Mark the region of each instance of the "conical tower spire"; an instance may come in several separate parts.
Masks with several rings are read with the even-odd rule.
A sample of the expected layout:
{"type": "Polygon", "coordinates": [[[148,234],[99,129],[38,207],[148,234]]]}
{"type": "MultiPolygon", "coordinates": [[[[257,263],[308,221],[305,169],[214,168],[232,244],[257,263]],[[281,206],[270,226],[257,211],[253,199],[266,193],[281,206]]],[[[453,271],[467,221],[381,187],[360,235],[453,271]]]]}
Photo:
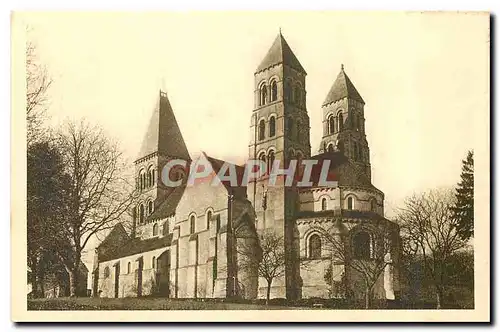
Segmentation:
{"type": "Polygon", "coordinates": [[[159,154],[172,158],[177,158],[185,160],[190,160],[189,154],[168,98],[166,92],[160,90],[158,98],[145,135],[142,144],[139,154],[137,158],[140,159],[157,152],[159,154]]]}
{"type": "Polygon", "coordinates": [[[274,41],[271,47],[266,55],[258,67],[256,73],[260,72],[269,68],[276,65],[281,64],[288,66],[302,73],[306,74],[304,69],[293,52],[283,36],[280,29],[278,35],[274,41]]]}
{"type": "Polygon", "coordinates": [[[344,98],[352,99],[360,102],[364,104],[364,101],[357,90],[352,82],[347,75],[344,70],[344,64],[341,65],[341,70],[331,88],[324,102],[323,101],[323,106],[333,103],[344,98]]]}

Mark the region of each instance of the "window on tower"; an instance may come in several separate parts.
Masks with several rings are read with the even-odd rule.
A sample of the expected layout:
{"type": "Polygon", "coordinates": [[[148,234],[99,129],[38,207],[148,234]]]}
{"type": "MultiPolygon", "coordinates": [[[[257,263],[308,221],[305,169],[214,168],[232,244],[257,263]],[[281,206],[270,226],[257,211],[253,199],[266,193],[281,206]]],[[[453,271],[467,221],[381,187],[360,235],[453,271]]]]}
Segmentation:
{"type": "Polygon", "coordinates": [[[268,157],[268,163],[267,167],[268,169],[268,173],[270,174],[274,163],[275,157],[274,151],[270,151],[268,157]]]}
{"type": "Polygon", "coordinates": [[[153,201],[149,201],[148,204],[148,214],[152,214],[153,212],[154,206],[153,201]]]}
{"type": "Polygon", "coordinates": [[[269,125],[269,137],[274,137],[276,133],[276,121],[274,116],[270,118],[269,125]]]}
{"type": "Polygon", "coordinates": [[[266,104],[267,100],[267,86],[264,84],[263,84],[260,89],[260,104],[261,106],[266,104]]]}
{"type": "Polygon", "coordinates": [[[262,120],[260,120],[259,125],[259,140],[263,140],[265,137],[265,122],[262,118],[262,120]]]}
{"type": "Polygon", "coordinates": [[[327,150],[329,153],[334,152],[333,144],[330,143],[328,146],[327,150]]]}
{"type": "Polygon", "coordinates": [[[139,220],[141,224],[144,223],[145,217],[145,212],[144,205],[142,204],[140,204],[139,209],[139,220]]]}
{"type": "Polygon", "coordinates": [[[343,122],[343,116],[344,115],[340,114],[338,116],[338,131],[342,131],[343,129],[344,120],[343,122]]]}
{"type": "Polygon", "coordinates": [[[277,99],[278,92],[277,89],[277,82],[275,81],[274,80],[271,84],[271,101],[276,101],[277,99]]]}
{"type": "Polygon", "coordinates": [[[376,212],[376,207],[377,203],[375,199],[373,197],[370,201],[370,209],[372,212],[376,212]]]}
{"type": "Polygon", "coordinates": [[[328,134],[334,134],[335,130],[335,117],[332,115],[330,115],[328,119],[328,134]]]}
{"type": "Polygon", "coordinates": [[[153,227],[153,236],[157,236],[158,234],[158,224],[154,224],[153,227]]]}

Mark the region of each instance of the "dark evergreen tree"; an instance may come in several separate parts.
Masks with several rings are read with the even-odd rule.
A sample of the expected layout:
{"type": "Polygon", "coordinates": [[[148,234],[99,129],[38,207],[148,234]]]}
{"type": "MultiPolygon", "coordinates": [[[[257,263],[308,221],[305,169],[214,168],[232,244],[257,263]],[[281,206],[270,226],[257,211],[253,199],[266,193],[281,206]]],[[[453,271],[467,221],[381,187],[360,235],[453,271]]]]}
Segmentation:
{"type": "Polygon", "coordinates": [[[57,264],[56,252],[61,244],[63,219],[66,214],[69,178],[64,172],[64,164],[58,150],[49,143],[45,142],[36,142],[29,146],[27,153],[27,240],[29,279],[32,284],[33,297],[43,296],[43,283],[46,275],[52,271],[52,267],[57,264]]]}
{"type": "Polygon", "coordinates": [[[451,209],[453,214],[453,218],[458,234],[462,239],[467,240],[473,236],[474,228],[474,170],[473,151],[468,151],[466,159],[462,161],[463,163],[462,168],[461,179],[456,189],[456,203],[451,209]]]}

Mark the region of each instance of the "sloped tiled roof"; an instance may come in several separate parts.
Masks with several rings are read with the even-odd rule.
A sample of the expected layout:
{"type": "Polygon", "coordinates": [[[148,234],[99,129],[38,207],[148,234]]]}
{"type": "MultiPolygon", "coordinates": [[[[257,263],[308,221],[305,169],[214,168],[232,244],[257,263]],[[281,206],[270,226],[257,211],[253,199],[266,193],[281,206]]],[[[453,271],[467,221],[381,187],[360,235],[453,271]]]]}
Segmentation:
{"type": "Polygon", "coordinates": [[[323,101],[323,106],[327,105],[347,97],[348,98],[364,103],[364,101],[345,72],[342,64],[342,68],[330,90],[324,102],[323,101]]]}
{"type": "Polygon", "coordinates": [[[304,69],[293,52],[288,44],[280,32],[276,38],[268,52],[258,67],[256,73],[264,70],[278,64],[282,64],[288,66],[301,72],[306,74],[304,69]]]}
{"type": "Polygon", "coordinates": [[[141,148],[137,159],[145,157],[155,152],[174,158],[177,158],[185,160],[191,160],[171,106],[166,93],[160,91],[159,97],[149,123],[149,125],[143,140],[141,148]]]}
{"type": "Polygon", "coordinates": [[[158,238],[157,237],[143,240],[139,238],[134,238],[128,241],[123,245],[119,247],[112,251],[108,252],[104,255],[100,255],[99,260],[101,262],[129,256],[145,252],[170,246],[172,240],[173,234],[171,233],[166,236],[158,238]]]}
{"type": "Polygon", "coordinates": [[[318,164],[314,166],[311,174],[313,185],[313,187],[317,187],[324,161],[330,160],[329,171],[327,178],[328,181],[337,181],[339,186],[349,186],[369,188],[379,190],[373,186],[369,177],[357,166],[350,161],[343,153],[334,151],[335,152],[326,152],[310,157],[314,160],[318,160],[318,164]]]}
{"type": "Polygon", "coordinates": [[[171,192],[158,207],[153,213],[146,218],[146,221],[150,221],[158,219],[162,219],[175,214],[177,206],[179,203],[185,190],[185,184],[174,188],[171,192]]]}

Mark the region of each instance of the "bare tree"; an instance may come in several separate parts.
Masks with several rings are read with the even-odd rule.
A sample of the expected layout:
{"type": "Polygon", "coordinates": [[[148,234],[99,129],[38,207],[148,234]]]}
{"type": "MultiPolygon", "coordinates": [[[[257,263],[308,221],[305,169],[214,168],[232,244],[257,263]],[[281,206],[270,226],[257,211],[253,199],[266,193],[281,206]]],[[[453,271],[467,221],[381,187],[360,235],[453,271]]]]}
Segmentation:
{"type": "Polygon", "coordinates": [[[66,171],[71,178],[69,206],[66,221],[64,225],[64,232],[68,247],[61,246],[60,257],[70,277],[70,295],[75,297],[79,285],[78,274],[78,269],[82,253],[91,238],[100,232],[112,228],[122,218],[136,197],[135,186],[123,176],[124,166],[121,153],[116,144],[110,141],[100,128],[94,127],[83,121],[79,124],[69,123],[58,133],[58,140],[66,166],[66,171]]]}
{"type": "Polygon", "coordinates": [[[240,269],[244,269],[247,271],[256,271],[258,277],[264,278],[267,282],[266,303],[267,304],[270,298],[272,283],[276,278],[284,276],[285,272],[285,261],[284,238],[272,230],[265,230],[259,237],[260,251],[261,255],[256,255],[255,248],[248,246],[241,246],[237,248],[238,253],[242,259],[238,264],[240,269]]]}
{"type": "Polygon", "coordinates": [[[401,224],[401,228],[405,242],[403,246],[409,249],[423,258],[425,272],[430,278],[435,288],[436,302],[437,309],[442,308],[443,297],[445,285],[445,266],[454,253],[461,249],[465,248],[466,242],[461,239],[454,224],[450,207],[454,202],[454,197],[451,190],[431,190],[431,191],[411,196],[405,200],[404,207],[400,209],[397,219],[401,224]]]}
{"type": "Polygon", "coordinates": [[[28,42],[26,46],[26,105],[27,127],[27,142],[28,146],[39,140],[43,133],[42,127],[46,114],[48,103],[48,92],[52,82],[52,80],[48,73],[47,68],[38,61],[36,53],[36,48],[33,42],[28,42]]]}
{"type": "Polygon", "coordinates": [[[331,252],[332,262],[344,264],[346,270],[350,268],[358,273],[362,278],[364,285],[365,307],[366,309],[370,308],[373,294],[373,288],[385,268],[387,264],[391,262],[390,256],[385,255],[390,251],[397,227],[392,226],[390,222],[383,220],[379,224],[362,226],[355,224],[338,223],[334,226],[323,231],[322,237],[326,248],[331,252]],[[358,231],[363,231],[370,235],[369,241],[366,248],[356,248],[352,238],[354,227],[358,231]],[[356,250],[361,250],[361,255],[357,254],[356,250]]]}

